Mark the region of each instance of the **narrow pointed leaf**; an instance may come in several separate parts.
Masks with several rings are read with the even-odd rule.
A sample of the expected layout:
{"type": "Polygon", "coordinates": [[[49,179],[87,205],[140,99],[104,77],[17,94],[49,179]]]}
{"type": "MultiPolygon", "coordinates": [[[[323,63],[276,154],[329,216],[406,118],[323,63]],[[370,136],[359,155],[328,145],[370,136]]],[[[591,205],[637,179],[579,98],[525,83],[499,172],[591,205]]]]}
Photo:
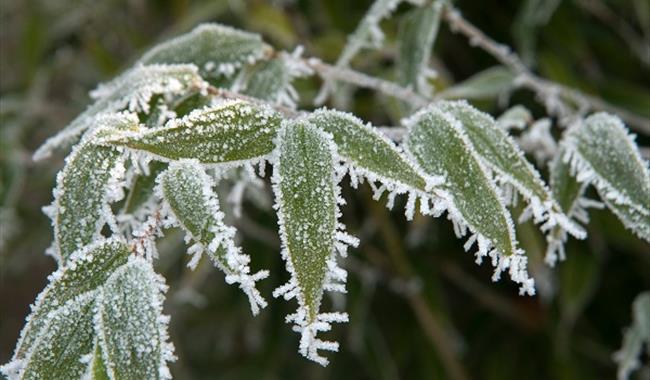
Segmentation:
{"type": "Polygon", "coordinates": [[[423,7],[414,9],[404,16],[400,24],[400,31],[398,36],[399,46],[399,53],[397,63],[398,74],[401,84],[412,88],[419,93],[427,95],[430,93],[430,87],[426,82],[431,75],[429,64],[432,49],[439,27],[442,8],[442,2],[436,1],[423,7]]]}
{"type": "Polygon", "coordinates": [[[191,63],[198,66],[202,76],[209,76],[214,77],[222,75],[230,75],[244,64],[252,64],[270,51],[270,47],[263,42],[259,35],[242,31],[227,26],[214,24],[201,24],[188,33],[157,45],[143,55],[139,62],[144,64],[161,63],[168,64],[191,63]]]}
{"type": "Polygon", "coordinates": [[[523,214],[531,214],[536,222],[547,222],[541,227],[545,231],[558,224],[573,235],[579,238],[585,238],[585,232],[578,226],[570,222],[553,197],[550,191],[535,168],[525,158],[523,153],[512,139],[503,129],[499,128],[493,118],[489,115],[479,111],[463,101],[449,102],[443,101],[436,105],[444,112],[448,112],[461,122],[463,128],[474,149],[484,164],[495,173],[499,182],[513,186],[525,199],[529,205],[523,214]]]}
{"type": "Polygon", "coordinates": [[[112,223],[112,213],[108,206],[109,202],[121,199],[123,195],[119,181],[124,173],[122,153],[115,147],[96,145],[94,141],[117,131],[137,128],[137,118],[132,114],[116,114],[102,117],[97,120],[99,130],[80,143],[67,158],[65,167],[57,174],[57,186],[54,192],[55,200],[47,212],[52,216],[55,240],[54,249],[61,263],[65,264],[74,251],[92,242],[106,222],[112,223]]]}
{"type": "Polygon", "coordinates": [[[94,292],[89,292],[69,301],[50,316],[43,332],[35,342],[29,356],[24,359],[23,367],[19,379],[78,379],[85,372],[87,365],[80,359],[92,350],[94,337],[93,320],[93,313],[95,306],[94,292]]]}
{"type": "Polygon", "coordinates": [[[174,360],[173,347],[168,341],[167,325],[169,318],[162,314],[163,293],[167,288],[162,278],[154,272],[151,264],[142,258],[132,257],[129,262],[116,270],[106,283],[99,298],[99,309],[95,319],[95,324],[107,372],[110,378],[157,379],[171,379],[167,363],[174,360]]]}
{"type": "Polygon", "coordinates": [[[103,354],[97,338],[95,338],[95,344],[90,361],[88,364],[86,375],[83,379],[94,380],[108,380],[110,379],[107,372],[105,362],[104,364],[103,354]]]}
{"type": "Polygon", "coordinates": [[[205,86],[204,82],[198,74],[197,69],[194,65],[152,65],[148,66],[137,66],[105,84],[101,85],[90,94],[96,101],[65,128],[45,142],[34,154],[34,159],[39,160],[49,157],[55,148],[74,142],[86,131],[96,127],[96,117],[103,113],[116,112],[125,109],[135,112],[150,113],[150,99],[157,95],[171,95],[175,96],[201,89],[205,86]]]}
{"type": "Polygon", "coordinates": [[[56,310],[80,294],[94,290],[103,285],[105,281],[115,269],[126,262],[129,254],[128,248],[124,242],[114,239],[110,239],[87,246],[76,252],[67,265],[60,268],[49,277],[50,281],[49,285],[40,293],[32,307],[32,311],[22,332],[15,351],[14,359],[23,359],[32,348],[38,337],[42,334],[47,323],[48,314],[56,310]]]}
{"type": "Polygon", "coordinates": [[[266,302],[255,287],[255,281],[268,276],[268,271],[263,271],[250,275],[250,256],[241,253],[241,249],[234,244],[235,228],[224,224],[224,215],[220,208],[219,201],[213,190],[214,183],[201,167],[197,161],[184,160],[170,165],[169,169],[162,174],[159,180],[159,194],[165,202],[169,210],[194,243],[188,252],[194,255],[189,266],[195,266],[204,251],[226,275],[226,281],[230,284],[237,283],[244,292],[248,296],[253,314],[257,314],[260,307],[266,307],[266,302]]]}
{"type": "Polygon", "coordinates": [[[231,101],[212,107],[208,107],[195,111],[180,119],[171,120],[165,127],[151,130],[142,129],[135,132],[127,133],[107,141],[112,144],[145,151],[163,161],[186,159],[196,159],[205,164],[237,165],[241,163],[263,159],[269,155],[274,149],[273,141],[280,123],[280,116],[269,107],[250,104],[242,101],[231,101]]]}
{"type": "Polygon", "coordinates": [[[496,66],[483,71],[474,75],[466,80],[446,89],[438,94],[438,97],[444,99],[488,99],[497,97],[509,91],[513,88],[515,76],[510,70],[502,66],[496,66]]]}
{"type": "Polygon", "coordinates": [[[568,153],[566,158],[570,160],[572,170],[576,175],[578,181],[593,184],[598,190],[601,197],[628,229],[632,231],[641,238],[650,241],[650,174],[647,162],[643,161],[634,142],[634,137],[630,135],[621,121],[617,117],[604,113],[598,113],[587,118],[579,125],[570,130],[564,142],[568,153]]]}
{"type": "Polygon", "coordinates": [[[277,289],[273,296],[284,294],[286,299],[295,297],[300,305],[297,313],[289,316],[286,320],[295,322],[295,330],[301,332],[300,352],[306,357],[323,365],[327,365],[327,360],[318,354],[317,349],[337,350],[338,345],[321,341],[315,338],[317,331],[329,330],[329,322],[347,320],[347,315],[335,313],[319,314],[324,288],[344,290],[343,285],[330,283],[333,279],[344,280],[341,269],[337,268],[334,255],[337,243],[337,212],[338,187],[335,181],[334,156],[335,149],[331,139],[305,120],[286,124],[280,133],[277,160],[274,170],[273,178],[283,251],[283,257],[292,276],[289,283],[277,289]]]}
{"type": "Polygon", "coordinates": [[[496,279],[504,268],[501,265],[510,266],[510,275],[514,281],[522,284],[521,292],[534,293],[533,282],[526,274],[526,259],[517,248],[514,231],[514,226],[509,213],[506,209],[481,159],[469,140],[459,120],[449,113],[443,112],[438,107],[430,107],[417,113],[405,122],[409,130],[406,142],[406,149],[418,165],[428,174],[445,177],[445,183],[441,186],[449,192],[447,203],[443,205],[447,210],[459,236],[463,235],[467,227],[477,236],[470,237],[469,246],[477,239],[479,244],[478,261],[489,252],[497,266],[496,279]]]}

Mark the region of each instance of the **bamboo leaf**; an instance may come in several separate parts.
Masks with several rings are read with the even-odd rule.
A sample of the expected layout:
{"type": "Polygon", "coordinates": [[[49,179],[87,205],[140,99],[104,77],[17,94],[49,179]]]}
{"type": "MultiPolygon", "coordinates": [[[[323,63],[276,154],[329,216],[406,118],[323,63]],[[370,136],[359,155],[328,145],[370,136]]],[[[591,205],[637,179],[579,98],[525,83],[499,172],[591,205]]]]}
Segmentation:
{"type": "Polygon", "coordinates": [[[131,257],[128,263],[117,269],[107,281],[98,300],[99,306],[95,320],[95,324],[103,356],[103,361],[110,378],[157,379],[171,379],[167,362],[175,360],[173,346],[168,340],[167,326],[169,318],[162,313],[163,294],[167,288],[162,278],[154,272],[150,263],[140,257],[131,257]]]}
{"type": "Polygon", "coordinates": [[[435,1],[430,4],[412,10],[402,18],[398,37],[399,51],[397,62],[398,74],[401,84],[412,88],[421,94],[430,95],[431,89],[426,81],[434,75],[429,66],[432,48],[438,32],[443,3],[439,1],[435,1]]]}
{"type": "Polygon", "coordinates": [[[32,307],[32,311],[22,332],[16,347],[13,360],[24,359],[32,349],[36,341],[43,332],[48,322],[48,315],[56,310],[82,293],[92,291],[103,285],[105,281],[114,269],[125,263],[129,254],[129,250],[123,241],[115,239],[108,239],[88,246],[74,253],[68,264],[60,268],[49,277],[50,282],[46,288],[40,293],[32,307]]]}
{"type": "Polygon", "coordinates": [[[54,238],[53,253],[61,264],[65,264],[72,253],[76,250],[91,243],[98,235],[105,223],[114,224],[113,215],[108,203],[123,198],[123,191],[120,183],[125,171],[122,154],[118,149],[94,144],[96,139],[100,139],[122,130],[134,129],[139,124],[135,115],[123,113],[103,116],[97,119],[97,130],[78,145],[67,158],[65,166],[57,176],[57,185],[54,191],[54,203],[44,210],[51,216],[54,227],[54,238]]]}
{"type": "Polygon", "coordinates": [[[598,113],[589,117],[569,131],[564,143],[567,153],[564,158],[570,162],[572,172],[576,175],[578,182],[590,183],[596,187],[601,197],[625,226],[641,238],[650,241],[650,174],[647,163],[642,160],[634,140],[634,136],[629,134],[622,122],[617,117],[604,113],[598,113]]]}
{"type": "Polygon", "coordinates": [[[50,315],[42,333],[34,343],[29,355],[25,359],[16,361],[3,366],[2,370],[9,378],[32,379],[73,379],[80,378],[85,371],[87,366],[82,360],[83,356],[92,350],[94,337],[93,320],[93,310],[95,306],[95,292],[87,292],[71,300],[50,315]]]}
{"type": "Polygon", "coordinates": [[[143,55],[139,62],[143,64],[175,64],[190,63],[198,66],[203,77],[217,77],[221,75],[229,76],[245,64],[251,64],[258,60],[271,51],[270,47],[263,42],[259,35],[242,31],[226,26],[214,23],[200,25],[188,33],[162,43],[156,46],[143,55]]]}
{"type": "Polygon", "coordinates": [[[496,66],[478,73],[467,79],[459,83],[440,92],[437,97],[444,99],[488,99],[497,97],[510,91],[513,87],[515,76],[510,70],[502,66],[496,66]]]}
{"type": "Polygon", "coordinates": [[[391,141],[373,128],[352,115],[338,111],[322,109],[312,113],[307,120],[315,126],[332,135],[337,147],[339,156],[345,163],[351,178],[352,186],[356,187],[358,182],[365,178],[372,184],[379,181],[382,186],[374,193],[377,200],[384,188],[390,192],[389,199],[393,198],[395,194],[409,194],[406,213],[408,220],[413,217],[416,198],[420,198],[421,203],[430,202],[431,195],[430,190],[441,182],[440,178],[431,177],[420,170],[404,156],[403,152],[391,141]]]}
{"type": "Polygon", "coordinates": [[[48,139],[34,154],[34,160],[40,160],[49,157],[55,148],[69,144],[77,140],[84,132],[97,126],[96,118],[103,113],[111,113],[126,109],[133,112],[142,112],[146,114],[150,113],[150,100],[157,95],[177,96],[202,88],[206,85],[198,74],[197,69],[194,65],[151,65],[149,66],[137,66],[91,92],[91,96],[95,99],[95,103],[88,108],[66,127],[54,136],[48,139]]]}
{"type": "Polygon", "coordinates": [[[276,200],[283,250],[282,254],[291,275],[290,281],[276,290],[274,296],[284,295],[285,299],[296,298],[299,304],[298,312],[288,316],[286,320],[295,323],[294,330],[301,333],[300,354],[323,365],[328,363],[327,359],[319,355],[318,349],[338,351],[338,343],[322,341],[316,337],[317,331],[329,331],[331,322],[347,321],[347,314],[337,313],[319,313],[323,290],[345,291],[344,284],[346,273],[336,265],[335,251],[345,254],[345,242],[354,244],[356,240],[339,231],[338,214],[339,190],[335,180],[335,148],[331,139],[305,120],[285,124],[279,134],[277,160],[274,166],[273,185],[276,200]]]}
{"type": "MultiPolygon", "coordinates": [[[[557,225],[563,228],[573,235],[579,238],[584,238],[586,234],[584,230],[570,221],[562,211],[536,169],[526,160],[523,153],[503,129],[499,128],[493,118],[489,115],[479,111],[463,101],[455,102],[440,102],[437,106],[444,112],[448,112],[461,122],[463,128],[474,149],[486,166],[495,173],[498,181],[503,184],[514,187],[524,198],[528,204],[519,220],[525,220],[531,215],[536,223],[544,222],[541,229],[547,231],[557,225]]],[[[508,199],[514,204],[514,193],[508,199]]],[[[509,195],[506,187],[506,196],[509,195]]]]}
{"type": "Polygon", "coordinates": [[[521,284],[520,292],[534,295],[534,281],[528,277],[526,270],[527,259],[517,247],[514,231],[514,225],[482,160],[472,145],[459,120],[451,114],[433,106],[420,111],[405,122],[409,130],[405,144],[407,151],[418,165],[429,175],[445,177],[445,182],[442,186],[448,193],[446,201],[440,201],[439,208],[446,209],[459,237],[465,234],[468,228],[473,234],[464,247],[468,250],[477,239],[479,248],[476,262],[481,263],[483,257],[490,254],[496,267],[494,279],[498,279],[501,272],[507,268],[513,281],[521,284]]]}
{"type": "Polygon", "coordinates": [[[264,308],[267,304],[255,287],[255,281],[268,277],[268,271],[261,271],[250,275],[250,256],[241,253],[241,249],[235,245],[234,239],[236,230],[224,223],[224,214],[220,209],[219,200],[213,190],[214,184],[212,180],[195,160],[184,160],[173,164],[160,176],[158,194],[166,203],[167,213],[173,215],[175,219],[187,233],[189,239],[195,243],[187,252],[194,255],[188,266],[195,267],[204,251],[208,256],[226,275],[226,281],[230,284],[237,283],[249,298],[252,314],[257,314],[260,308],[264,308]]]}
{"type": "Polygon", "coordinates": [[[242,101],[229,101],[218,105],[197,110],[182,118],[172,120],[164,127],[151,130],[142,129],[138,131],[122,134],[104,142],[147,152],[154,157],[162,161],[186,159],[196,159],[205,164],[218,164],[222,166],[231,166],[264,159],[274,150],[273,140],[280,123],[280,116],[269,107],[250,104],[242,101]]]}

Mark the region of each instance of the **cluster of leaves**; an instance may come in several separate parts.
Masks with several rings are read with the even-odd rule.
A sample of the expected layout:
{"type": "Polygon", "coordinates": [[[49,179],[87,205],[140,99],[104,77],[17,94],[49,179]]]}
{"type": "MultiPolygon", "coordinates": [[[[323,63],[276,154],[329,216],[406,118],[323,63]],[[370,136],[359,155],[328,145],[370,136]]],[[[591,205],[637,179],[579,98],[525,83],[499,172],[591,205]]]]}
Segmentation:
{"type": "MultiPolygon", "coordinates": [[[[259,36],[214,24],[204,24],[187,34],[154,47],[130,70],[91,93],[96,102],[36,152],[35,159],[47,158],[53,150],[79,139],[58,176],[52,205],[45,210],[52,219],[55,239],[49,251],[60,267],[36,301],[11,362],[1,368],[7,376],[21,378],[44,378],[56,367],[61,377],[118,378],[169,378],[167,362],[175,358],[166,333],[167,317],[162,315],[163,280],[153,272],[151,261],[158,257],[154,241],[173,225],[185,231],[193,268],[204,254],[225,274],[226,283],[237,284],[249,299],[253,315],[267,304],[254,284],[270,274],[265,270],[252,273],[250,259],[235,243],[235,228],[226,224],[214,186],[234,171],[253,172],[256,165],[262,178],[269,163],[273,167],[272,182],[284,260],[291,279],[272,294],[297,301],[298,309],[286,318],[300,335],[299,353],[325,366],[328,361],[318,350],[338,351],[338,343],[318,339],[317,334],[331,329],[331,323],[348,321],[347,313],[320,311],[324,291],[345,292],[346,271],[337,265],[337,255],[346,256],[348,247],[359,244],[340,221],[340,182],[347,175],[353,188],[367,182],[377,201],[386,193],[387,206],[392,209],[396,195],[406,195],[405,218],[412,219],[416,211],[436,218],[446,213],[458,238],[468,235],[465,250],[476,244],[476,261],[491,260],[495,281],[506,271],[524,294],[535,294],[535,285],[527,270],[527,256],[518,246],[511,209],[520,196],[527,205],[519,220],[533,219],[547,236],[549,265],[562,258],[567,234],[585,238],[586,207],[595,203],[584,198],[586,185],[593,184],[607,207],[638,237],[650,241],[650,176],[631,135],[617,117],[602,113],[578,121],[567,130],[552,159],[550,188],[506,129],[522,118],[517,108],[497,120],[462,101],[439,101],[423,108],[404,120],[406,135],[399,146],[372,126],[347,113],[328,109],[286,115],[272,105],[294,107],[297,97],[291,80],[311,73],[298,54],[275,53],[259,36]],[[215,87],[230,89],[265,101],[227,100],[215,94],[215,87]]],[[[425,94],[426,66],[441,7],[437,4],[416,9],[403,35],[418,37],[405,47],[402,82],[425,94]]],[[[365,40],[377,41],[377,22],[396,6],[397,1],[377,2],[352,40],[347,55],[353,56],[365,40]]],[[[249,186],[253,179],[245,177],[240,186],[249,186]]]]}

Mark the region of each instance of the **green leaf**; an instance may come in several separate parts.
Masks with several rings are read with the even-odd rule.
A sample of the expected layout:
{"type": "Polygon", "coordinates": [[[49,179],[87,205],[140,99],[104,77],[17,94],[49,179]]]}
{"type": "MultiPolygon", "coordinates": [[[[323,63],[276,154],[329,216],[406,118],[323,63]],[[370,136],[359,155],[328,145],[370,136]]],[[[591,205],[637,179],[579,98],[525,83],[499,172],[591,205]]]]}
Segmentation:
{"type": "Polygon", "coordinates": [[[625,226],[641,238],[650,241],[650,174],[647,163],[642,160],[633,137],[617,117],[604,113],[598,113],[589,117],[569,131],[564,142],[567,152],[565,159],[570,162],[572,171],[579,182],[591,183],[597,188],[600,196],[625,226]]]}
{"type": "Polygon", "coordinates": [[[124,174],[123,154],[115,147],[96,145],[96,141],[111,135],[117,131],[137,128],[138,122],[134,114],[123,113],[102,116],[96,120],[97,130],[81,142],[66,159],[66,166],[58,173],[54,203],[45,210],[53,219],[54,229],[54,240],[53,253],[61,264],[65,264],[74,251],[92,242],[98,235],[105,223],[114,224],[113,215],[108,204],[123,197],[120,181],[124,174]]]}
{"type": "Polygon", "coordinates": [[[624,333],[623,344],[620,350],[614,354],[614,359],[618,364],[618,379],[627,379],[631,373],[641,367],[640,357],[645,344],[646,350],[650,348],[650,292],[646,291],[638,295],[635,299],[632,308],[633,323],[624,333]]]}
{"type": "Polygon", "coordinates": [[[193,64],[199,67],[201,75],[205,77],[217,77],[223,75],[229,76],[245,64],[251,64],[260,59],[271,51],[270,47],[264,43],[259,35],[242,31],[223,25],[213,23],[209,24],[201,24],[188,33],[162,43],[154,47],[142,56],[139,62],[143,64],[178,64],[182,63],[193,64]]]}
{"type": "MultiPolygon", "coordinates": [[[[431,188],[440,183],[439,179],[433,178],[418,169],[402,152],[395,144],[372,127],[365,124],[353,115],[337,111],[323,109],[312,113],[307,120],[315,126],[332,135],[337,147],[339,156],[347,165],[347,169],[350,174],[352,186],[356,187],[358,182],[365,178],[371,183],[379,182],[392,194],[398,194],[409,193],[409,200],[407,208],[407,218],[412,219],[415,206],[416,197],[420,197],[421,202],[429,202],[431,188]]],[[[381,193],[377,191],[374,198],[378,199],[381,193]]]]}
{"type": "Polygon", "coordinates": [[[397,59],[397,67],[399,80],[402,85],[409,87],[422,94],[429,95],[431,91],[427,81],[432,75],[429,64],[432,48],[438,32],[443,5],[441,1],[436,1],[423,7],[414,9],[405,15],[401,20],[398,38],[399,52],[397,59]]]}
{"type": "Polygon", "coordinates": [[[281,57],[261,62],[253,67],[247,79],[245,88],[243,92],[244,94],[267,101],[275,101],[280,93],[287,87],[291,80],[285,63],[281,57]]]}
{"type": "Polygon", "coordinates": [[[114,239],[109,239],[87,246],[73,254],[67,265],[61,267],[49,277],[50,283],[39,295],[32,307],[32,311],[18,341],[13,360],[25,358],[33,347],[36,341],[45,331],[48,321],[48,315],[55,311],[80,294],[92,291],[102,286],[113,270],[126,262],[129,254],[128,248],[124,242],[114,239]]]}
{"type": "Polygon", "coordinates": [[[485,70],[474,75],[466,80],[459,83],[440,92],[437,97],[444,99],[488,99],[497,97],[508,92],[513,88],[513,84],[515,77],[513,73],[508,69],[502,66],[497,66],[485,70]]]}
{"type": "Polygon", "coordinates": [[[132,214],[136,213],[146,204],[151,200],[154,194],[154,190],[157,176],[167,168],[167,164],[159,161],[154,161],[149,164],[149,174],[141,174],[136,176],[131,186],[124,205],[123,210],[123,214],[132,214]]]}
{"type": "Polygon", "coordinates": [[[171,376],[167,367],[167,362],[175,360],[173,346],[168,340],[167,326],[169,318],[162,314],[163,293],[166,289],[163,279],[153,271],[151,264],[142,258],[132,256],[126,264],[116,270],[106,283],[98,299],[99,305],[95,322],[106,370],[110,378],[147,379],[169,379],[171,376]]]}
{"type": "Polygon", "coordinates": [[[517,248],[513,224],[510,215],[502,201],[484,163],[472,145],[459,120],[449,113],[442,111],[439,107],[431,106],[418,112],[405,122],[409,130],[405,144],[407,151],[424,172],[433,176],[444,176],[446,182],[441,186],[449,193],[440,200],[437,207],[448,211],[449,217],[454,223],[456,234],[460,237],[466,233],[467,227],[473,234],[464,248],[468,249],[478,239],[477,262],[481,262],[482,258],[489,254],[493,259],[493,264],[497,267],[494,278],[498,279],[504,269],[510,266],[510,275],[514,282],[522,283],[520,291],[534,294],[533,280],[529,278],[526,272],[526,259],[517,248]]]}
{"type": "Polygon", "coordinates": [[[289,282],[275,291],[274,296],[284,295],[285,299],[296,298],[299,304],[298,312],[288,316],[286,320],[295,323],[294,330],[301,333],[300,354],[323,365],[327,365],[327,359],[318,354],[318,349],[338,351],[338,343],[324,342],[316,338],[316,332],[330,330],[330,322],[347,321],[347,314],[335,313],[318,314],[324,290],[344,291],[345,272],[336,266],[335,251],[344,252],[339,241],[354,243],[354,239],[339,231],[337,202],[339,190],[335,180],[335,148],[331,139],[305,120],[285,124],[279,134],[278,158],[274,166],[273,185],[276,201],[284,258],[291,277],[289,282]]]}
{"type": "Polygon", "coordinates": [[[126,109],[135,112],[142,112],[146,114],[150,112],[150,100],[157,95],[168,95],[178,96],[204,87],[205,83],[198,74],[197,69],[194,65],[152,65],[148,66],[137,66],[91,92],[91,96],[95,99],[95,103],[76,118],[66,127],[54,136],[48,139],[34,154],[34,160],[40,160],[49,157],[55,148],[66,145],[77,140],[85,131],[96,128],[98,116],[103,113],[111,113],[126,109]]]}
{"type": "Polygon", "coordinates": [[[89,365],[88,366],[86,375],[83,379],[98,380],[108,380],[110,379],[108,375],[104,361],[103,356],[99,342],[97,338],[95,340],[95,347],[93,350],[89,365]]]}
{"type": "Polygon", "coordinates": [[[170,164],[170,168],[162,174],[159,180],[159,195],[166,203],[164,213],[171,215],[188,234],[189,239],[195,243],[187,252],[194,256],[188,265],[194,269],[204,251],[211,259],[226,275],[226,281],[230,284],[237,283],[249,299],[252,313],[256,315],[260,308],[264,308],[267,304],[255,287],[255,281],[268,277],[268,271],[261,271],[251,275],[249,266],[250,256],[241,253],[241,249],[234,244],[235,229],[224,224],[224,214],[220,209],[219,200],[213,190],[214,185],[213,181],[205,172],[198,162],[194,160],[185,160],[170,164]]]}
{"type": "MultiPolygon", "coordinates": [[[[541,229],[546,232],[553,227],[559,225],[573,235],[579,238],[584,238],[586,234],[584,230],[570,221],[555,200],[550,191],[535,168],[526,160],[523,153],[512,139],[503,129],[499,128],[491,116],[476,109],[463,101],[447,102],[439,102],[436,106],[444,112],[448,112],[460,121],[467,136],[484,165],[495,173],[498,182],[514,187],[525,199],[528,204],[520,219],[524,220],[531,216],[536,223],[544,222],[541,229]]],[[[509,200],[514,204],[514,193],[509,200]]]]}
{"type": "Polygon", "coordinates": [[[88,292],[76,297],[51,314],[46,325],[38,339],[34,342],[33,347],[29,354],[20,364],[20,371],[17,378],[24,379],[79,379],[88,365],[82,362],[82,357],[90,352],[93,348],[94,333],[93,324],[93,310],[95,306],[95,292],[88,292]]]}
{"type": "Polygon", "coordinates": [[[205,164],[218,164],[229,166],[264,159],[274,150],[273,140],[280,123],[280,116],[269,107],[256,105],[241,101],[229,101],[218,105],[197,110],[180,119],[171,120],[165,127],[151,130],[143,129],[135,132],[127,133],[105,141],[109,143],[145,151],[161,161],[188,159],[196,159],[205,164]]]}
{"type": "Polygon", "coordinates": [[[522,130],[529,124],[533,122],[533,118],[531,113],[528,109],[521,105],[515,105],[504,112],[496,121],[497,125],[501,128],[507,131],[513,129],[522,130]]]}

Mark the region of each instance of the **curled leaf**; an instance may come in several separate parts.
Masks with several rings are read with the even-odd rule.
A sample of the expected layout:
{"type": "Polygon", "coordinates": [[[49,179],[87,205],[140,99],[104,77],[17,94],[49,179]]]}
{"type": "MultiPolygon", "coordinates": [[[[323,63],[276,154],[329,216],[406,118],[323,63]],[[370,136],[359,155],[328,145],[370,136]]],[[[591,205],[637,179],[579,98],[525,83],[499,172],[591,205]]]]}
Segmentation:
{"type": "Polygon", "coordinates": [[[240,287],[249,298],[252,314],[257,314],[259,310],[267,305],[265,301],[255,287],[255,282],[268,276],[268,271],[261,271],[250,275],[250,256],[241,253],[241,248],[237,247],[234,242],[235,232],[234,228],[225,224],[223,220],[224,215],[220,208],[219,201],[213,190],[214,183],[196,160],[184,160],[179,162],[172,163],[169,168],[160,176],[158,192],[160,197],[166,202],[167,213],[171,213],[186,232],[188,239],[194,243],[187,252],[194,256],[188,266],[195,267],[204,251],[210,258],[226,275],[226,280],[229,284],[238,283],[240,287]]]}

